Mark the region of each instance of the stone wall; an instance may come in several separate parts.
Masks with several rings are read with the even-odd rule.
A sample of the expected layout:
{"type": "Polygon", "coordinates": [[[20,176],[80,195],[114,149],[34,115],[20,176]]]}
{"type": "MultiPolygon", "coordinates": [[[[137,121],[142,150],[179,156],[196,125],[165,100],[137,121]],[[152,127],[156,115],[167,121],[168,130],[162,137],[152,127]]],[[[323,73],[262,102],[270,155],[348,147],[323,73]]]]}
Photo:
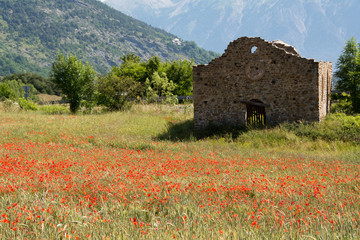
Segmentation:
{"type": "Polygon", "coordinates": [[[327,62],[317,62],[312,59],[303,59],[293,47],[280,41],[268,42],[260,38],[252,38],[244,37],[230,43],[224,54],[207,65],[201,65],[194,67],[193,73],[194,85],[194,121],[195,129],[201,129],[210,124],[222,125],[227,124],[236,125],[245,124],[247,113],[246,102],[254,100],[262,103],[265,107],[267,123],[274,124],[287,121],[320,121],[326,114],[330,107],[328,95],[331,89],[332,75],[332,64],[327,62]]]}
{"type": "Polygon", "coordinates": [[[319,62],[319,111],[320,115],[319,117],[321,121],[325,116],[326,116],[329,111],[330,113],[330,97],[332,85],[332,64],[328,62],[319,62]]]}

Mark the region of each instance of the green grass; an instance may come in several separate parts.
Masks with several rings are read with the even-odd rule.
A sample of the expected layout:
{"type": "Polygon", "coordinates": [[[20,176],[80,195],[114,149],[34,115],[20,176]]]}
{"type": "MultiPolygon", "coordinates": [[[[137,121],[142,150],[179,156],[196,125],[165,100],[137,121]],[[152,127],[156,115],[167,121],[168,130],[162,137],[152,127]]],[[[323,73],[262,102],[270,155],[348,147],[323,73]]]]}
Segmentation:
{"type": "Polygon", "coordinates": [[[72,116],[63,106],[41,106],[39,112],[31,113],[22,112],[2,113],[19,122],[25,122],[19,125],[19,130],[13,133],[20,138],[28,128],[45,129],[49,133],[44,141],[52,137],[56,138],[60,132],[70,133],[77,137],[86,137],[90,133],[97,138],[92,142],[98,146],[110,146],[134,148],[143,148],[147,146],[162,149],[177,143],[184,143],[188,146],[205,148],[210,151],[215,150],[231,154],[235,151],[258,152],[276,152],[280,154],[289,154],[309,157],[313,156],[332,159],[346,159],[355,161],[359,160],[360,150],[359,146],[360,138],[360,116],[347,116],[343,114],[332,114],[320,123],[303,124],[305,123],[283,124],[278,126],[259,129],[211,129],[200,137],[193,133],[192,105],[170,107],[162,105],[135,105],[131,110],[123,112],[114,112],[90,115],[82,115],[72,116]],[[154,141],[162,143],[153,146],[154,141]]]}

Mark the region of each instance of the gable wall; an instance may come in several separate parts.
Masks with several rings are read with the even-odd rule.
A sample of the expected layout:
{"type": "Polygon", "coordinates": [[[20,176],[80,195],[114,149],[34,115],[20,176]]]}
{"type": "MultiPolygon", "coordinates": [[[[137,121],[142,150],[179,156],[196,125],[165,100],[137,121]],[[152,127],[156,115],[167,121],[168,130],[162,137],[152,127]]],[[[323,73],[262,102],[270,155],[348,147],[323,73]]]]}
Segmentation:
{"type": "MultiPolygon", "coordinates": [[[[240,102],[244,100],[249,101],[255,98],[270,106],[266,107],[267,123],[273,123],[302,120],[311,121],[319,121],[321,117],[319,112],[325,113],[327,108],[325,103],[325,108],[319,104],[319,89],[326,85],[319,85],[319,76],[329,72],[330,63],[317,62],[287,53],[282,49],[275,47],[270,43],[258,38],[250,38],[244,37],[230,43],[228,48],[222,56],[214,60],[208,65],[201,65],[194,68],[194,123],[196,129],[201,129],[212,123],[219,125],[228,124],[234,125],[243,124],[245,120],[246,104],[240,102]],[[253,54],[251,50],[254,45],[258,50],[253,54]],[[321,74],[318,73],[321,68],[321,74]]],[[[324,81],[330,81],[328,77],[324,81]]]]}

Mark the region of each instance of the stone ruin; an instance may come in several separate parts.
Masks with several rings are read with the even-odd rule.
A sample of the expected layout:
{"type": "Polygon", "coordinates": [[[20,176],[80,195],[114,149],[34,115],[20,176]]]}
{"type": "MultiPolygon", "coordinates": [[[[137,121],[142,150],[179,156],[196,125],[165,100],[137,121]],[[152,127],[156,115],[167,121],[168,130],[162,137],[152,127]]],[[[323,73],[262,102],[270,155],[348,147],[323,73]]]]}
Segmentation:
{"type": "Polygon", "coordinates": [[[276,124],[284,122],[305,121],[321,121],[330,110],[330,101],[329,96],[332,84],[332,63],[302,58],[295,48],[281,41],[268,42],[260,38],[242,37],[230,43],[222,56],[213,60],[207,65],[196,65],[193,70],[194,90],[194,124],[195,130],[201,130],[212,124],[237,126],[248,124],[276,124]]]}

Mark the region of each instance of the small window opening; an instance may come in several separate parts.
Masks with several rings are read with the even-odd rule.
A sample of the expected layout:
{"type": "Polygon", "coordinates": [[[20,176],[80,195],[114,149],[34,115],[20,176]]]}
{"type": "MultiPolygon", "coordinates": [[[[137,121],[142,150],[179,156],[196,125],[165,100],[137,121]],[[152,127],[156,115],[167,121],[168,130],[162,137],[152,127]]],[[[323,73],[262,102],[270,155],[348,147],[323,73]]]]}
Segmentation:
{"type": "Polygon", "coordinates": [[[204,101],[204,104],[207,104],[208,102],[209,101],[204,101]]]}
{"type": "Polygon", "coordinates": [[[254,54],[258,49],[258,47],[257,46],[253,46],[251,49],[251,53],[254,54]]]}

